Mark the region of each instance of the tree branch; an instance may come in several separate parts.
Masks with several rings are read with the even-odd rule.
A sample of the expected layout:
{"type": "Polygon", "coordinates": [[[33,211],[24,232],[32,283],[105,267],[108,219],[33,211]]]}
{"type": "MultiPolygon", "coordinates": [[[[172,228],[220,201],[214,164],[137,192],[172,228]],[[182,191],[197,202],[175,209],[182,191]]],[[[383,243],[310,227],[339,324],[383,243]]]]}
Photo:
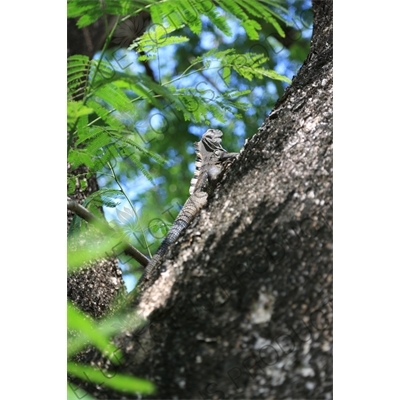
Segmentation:
{"type": "MultiPolygon", "coordinates": [[[[106,233],[115,233],[115,230],[112,228],[105,222],[101,220],[94,215],[84,207],[74,200],[67,196],[67,209],[73,212],[80,217],[86,221],[90,223],[95,223],[106,233]]],[[[125,246],[124,253],[132,257],[137,261],[144,267],[148,264],[149,261],[146,256],[139,251],[124,240],[123,242],[124,248],[125,246]]]]}

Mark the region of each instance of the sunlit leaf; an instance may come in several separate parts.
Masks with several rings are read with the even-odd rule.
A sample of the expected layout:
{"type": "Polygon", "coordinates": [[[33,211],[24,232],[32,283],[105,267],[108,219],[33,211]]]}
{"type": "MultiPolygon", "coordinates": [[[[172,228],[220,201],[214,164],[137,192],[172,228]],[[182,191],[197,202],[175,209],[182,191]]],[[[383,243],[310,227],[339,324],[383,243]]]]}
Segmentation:
{"type": "Polygon", "coordinates": [[[112,372],[104,372],[98,369],[92,368],[94,367],[69,362],[67,365],[67,369],[68,373],[82,379],[117,390],[123,392],[132,393],[139,392],[145,394],[151,394],[155,392],[155,385],[149,381],[131,376],[112,372]]]}

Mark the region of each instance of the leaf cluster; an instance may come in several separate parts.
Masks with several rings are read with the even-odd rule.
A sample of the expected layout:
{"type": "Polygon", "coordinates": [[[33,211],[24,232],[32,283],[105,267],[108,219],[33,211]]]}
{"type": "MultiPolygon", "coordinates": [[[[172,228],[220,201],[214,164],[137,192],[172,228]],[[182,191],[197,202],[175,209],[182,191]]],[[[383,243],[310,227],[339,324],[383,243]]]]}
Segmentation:
{"type": "Polygon", "coordinates": [[[176,29],[186,25],[196,34],[200,34],[202,27],[201,16],[205,16],[220,30],[227,36],[231,36],[232,32],[226,20],[219,10],[227,12],[239,19],[250,39],[255,40],[259,39],[259,33],[261,26],[257,19],[261,18],[269,22],[283,38],[285,34],[278,21],[284,22],[283,17],[275,10],[284,10],[279,1],[273,0],[218,0],[214,1],[174,0],[166,0],[162,1],[150,0],[133,1],[127,0],[106,0],[99,3],[89,0],[68,0],[67,14],[69,18],[78,18],[78,27],[82,28],[93,23],[102,17],[108,15],[129,16],[137,14],[142,11],[150,11],[153,23],[161,25],[165,24],[176,29]]]}
{"type": "MultiPolygon", "coordinates": [[[[68,329],[68,358],[71,360],[81,351],[88,346],[93,346],[99,350],[104,358],[113,366],[116,367],[122,363],[124,359],[123,355],[118,347],[112,343],[111,337],[123,329],[136,329],[142,325],[143,321],[135,316],[126,317],[122,316],[113,317],[101,322],[95,322],[87,315],[83,313],[69,301],[67,307],[68,329]]],[[[70,376],[86,380],[97,385],[103,385],[120,392],[150,394],[155,392],[155,386],[149,381],[124,374],[116,372],[105,371],[90,365],[86,365],[72,361],[68,361],[67,366],[67,371],[70,376]]],[[[83,397],[82,393],[78,393],[77,387],[70,382],[67,387],[68,399],[78,399],[83,397]]],[[[87,393],[83,394],[86,398],[87,393]]]]}

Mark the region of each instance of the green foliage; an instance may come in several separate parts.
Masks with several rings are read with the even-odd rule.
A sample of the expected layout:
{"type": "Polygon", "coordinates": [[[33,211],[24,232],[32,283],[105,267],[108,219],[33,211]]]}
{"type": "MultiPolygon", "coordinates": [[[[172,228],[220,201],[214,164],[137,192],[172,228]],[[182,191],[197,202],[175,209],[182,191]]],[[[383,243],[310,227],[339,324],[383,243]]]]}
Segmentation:
{"type": "MultiPolygon", "coordinates": [[[[219,61],[218,69],[223,70],[224,78],[228,80],[233,70],[243,77],[250,81],[254,78],[261,78],[265,76],[269,78],[283,81],[289,83],[292,81],[286,77],[279,74],[272,70],[266,70],[263,66],[267,62],[268,58],[260,54],[250,52],[243,54],[236,54],[235,49],[227,49],[229,50],[220,51],[212,50],[208,52],[201,57],[198,57],[192,64],[198,63],[199,61],[204,63],[206,68],[210,69],[210,61],[203,62],[211,57],[219,61]]],[[[238,93],[238,97],[244,94],[246,93],[238,93]]]]}
{"type": "Polygon", "coordinates": [[[84,235],[80,236],[81,225],[78,221],[78,231],[73,235],[70,234],[70,242],[79,243],[79,239],[82,239],[81,243],[69,248],[68,253],[68,272],[70,273],[81,268],[85,263],[87,268],[91,266],[90,261],[100,259],[108,254],[110,255],[116,252],[117,246],[121,247],[121,239],[116,236],[112,237],[104,235],[100,238],[94,237],[88,238],[89,235],[84,235]]]}
{"type": "Polygon", "coordinates": [[[152,26],[152,28],[145,32],[139,40],[133,42],[128,48],[128,50],[134,49],[136,51],[141,54],[139,60],[143,61],[147,61],[151,59],[156,59],[159,49],[166,46],[171,45],[187,42],[189,39],[183,36],[167,36],[172,32],[176,31],[176,28],[169,26],[165,26],[157,24],[152,26]]]}
{"type": "MultiPolygon", "coordinates": [[[[136,329],[140,327],[143,321],[135,316],[127,318],[123,317],[114,317],[102,322],[94,322],[90,318],[75,307],[72,303],[68,302],[67,310],[68,330],[70,332],[68,340],[68,357],[71,359],[88,345],[94,346],[101,352],[102,356],[106,358],[115,366],[120,365],[123,361],[123,356],[120,350],[111,342],[111,337],[123,329],[136,329]]],[[[149,394],[154,393],[155,387],[151,382],[131,376],[109,371],[106,372],[92,366],[80,364],[72,361],[67,362],[67,371],[69,375],[101,385],[106,386],[115,390],[127,393],[136,393],[149,394]]],[[[68,399],[79,398],[76,393],[71,382],[68,385],[68,399]]]]}
{"type": "Polygon", "coordinates": [[[145,9],[145,7],[151,4],[155,4],[158,0],[137,0],[133,1],[129,0],[109,0],[100,2],[89,0],[68,0],[67,14],[68,18],[79,18],[77,24],[80,29],[93,23],[100,18],[109,15],[115,15],[122,16],[135,14],[145,9]]]}
{"type": "Polygon", "coordinates": [[[257,0],[218,0],[214,2],[209,0],[203,1],[183,0],[145,1],[111,0],[100,3],[86,0],[68,0],[67,14],[69,18],[78,18],[78,27],[88,26],[100,18],[107,15],[116,15],[121,16],[134,15],[144,10],[150,11],[153,23],[161,25],[166,24],[177,29],[183,26],[188,26],[196,34],[200,34],[202,27],[201,15],[209,18],[212,23],[227,36],[231,36],[232,32],[224,16],[220,14],[217,6],[241,20],[244,28],[250,39],[259,40],[258,32],[261,28],[260,24],[252,17],[262,18],[269,22],[283,38],[284,33],[277,20],[284,22],[281,16],[272,10],[271,6],[281,8],[278,1],[267,1],[268,7],[257,0]]]}

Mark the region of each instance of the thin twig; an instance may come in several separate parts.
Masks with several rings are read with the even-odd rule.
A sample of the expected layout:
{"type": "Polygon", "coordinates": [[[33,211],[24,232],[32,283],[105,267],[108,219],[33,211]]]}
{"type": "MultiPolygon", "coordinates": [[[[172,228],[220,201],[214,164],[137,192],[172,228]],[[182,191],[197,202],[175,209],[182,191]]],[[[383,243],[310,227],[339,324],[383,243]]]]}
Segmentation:
{"type": "MultiPolygon", "coordinates": [[[[109,224],[101,220],[94,215],[84,207],[74,200],[68,197],[67,198],[67,208],[89,223],[94,223],[106,232],[115,233],[115,230],[109,226],[109,224]]],[[[137,261],[144,267],[148,264],[149,261],[146,256],[139,251],[124,240],[123,242],[125,255],[126,254],[132,257],[137,261]]]]}

